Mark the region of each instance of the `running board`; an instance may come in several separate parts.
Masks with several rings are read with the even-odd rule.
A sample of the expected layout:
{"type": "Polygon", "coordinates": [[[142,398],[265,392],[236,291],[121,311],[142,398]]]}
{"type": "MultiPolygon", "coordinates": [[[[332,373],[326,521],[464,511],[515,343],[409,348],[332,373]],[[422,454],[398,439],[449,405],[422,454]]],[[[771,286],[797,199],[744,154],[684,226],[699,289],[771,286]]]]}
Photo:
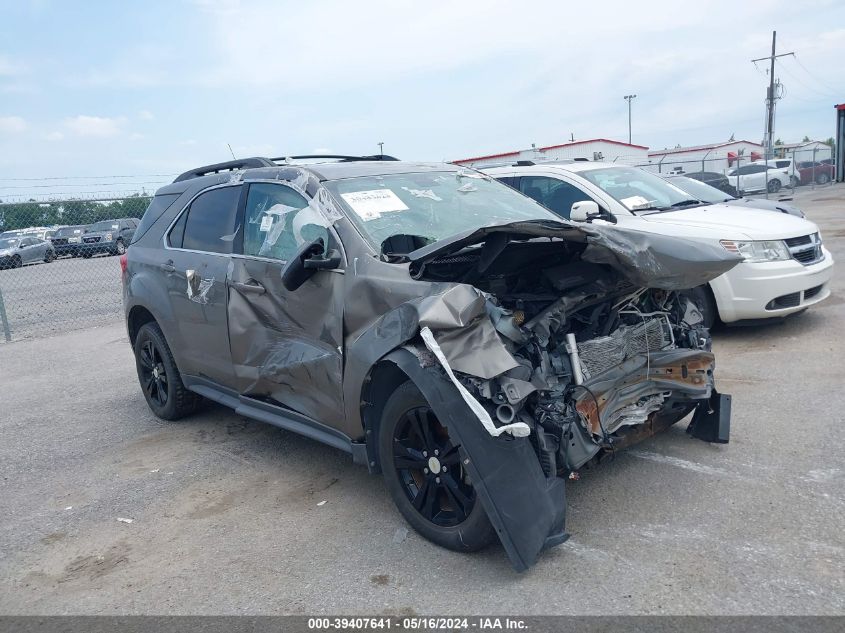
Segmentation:
{"type": "Polygon", "coordinates": [[[339,431],[289,409],[243,396],[232,390],[220,386],[205,378],[183,375],[182,380],[186,387],[191,391],[234,410],[236,414],[281,428],[315,440],[353,455],[354,464],[368,464],[365,444],[352,441],[349,437],[339,431]]]}

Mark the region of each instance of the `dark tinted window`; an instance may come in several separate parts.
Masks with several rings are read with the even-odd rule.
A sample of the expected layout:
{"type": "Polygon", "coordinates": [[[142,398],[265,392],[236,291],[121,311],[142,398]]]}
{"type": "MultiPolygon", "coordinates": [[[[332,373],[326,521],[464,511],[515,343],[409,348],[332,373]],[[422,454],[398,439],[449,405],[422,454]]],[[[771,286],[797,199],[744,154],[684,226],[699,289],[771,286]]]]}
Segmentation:
{"type": "Polygon", "coordinates": [[[567,182],[549,177],[533,176],[523,176],[520,182],[520,190],[530,197],[566,219],[570,218],[572,204],[579,201],[592,200],[589,196],[577,187],[567,182]]]}
{"type": "Polygon", "coordinates": [[[164,195],[158,195],[153,198],[144,214],[133,239],[136,240],[140,239],[152,225],[176,200],[180,194],[168,194],[164,195]]]}
{"type": "Polygon", "coordinates": [[[178,248],[182,248],[185,225],[188,213],[182,213],[170,231],[168,238],[168,242],[171,247],[178,248]]]}
{"type": "Polygon", "coordinates": [[[233,243],[237,230],[236,221],[238,202],[241,190],[241,186],[232,186],[212,190],[202,194],[194,200],[187,212],[187,220],[185,226],[182,247],[186,249],[227,254],[231,253],[233,243]]]}
{"type": "Polygon", "coordinates": [[[496,179],[505,184],[514,188],[518,188],[519,181],[519,177],[499,177],[496,179]]]}

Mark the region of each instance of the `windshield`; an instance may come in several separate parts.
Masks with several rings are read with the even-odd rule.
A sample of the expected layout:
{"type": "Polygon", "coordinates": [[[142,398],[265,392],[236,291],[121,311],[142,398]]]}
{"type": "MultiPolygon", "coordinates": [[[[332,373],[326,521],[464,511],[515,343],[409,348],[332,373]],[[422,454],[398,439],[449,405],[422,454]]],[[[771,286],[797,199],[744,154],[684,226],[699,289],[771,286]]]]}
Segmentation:
{"type": "Polygon", "coordinates": [[[85,226],[74,226],[72,227],[65,227],[57,230],[55,234],[56,237],[64,237],[82,234],[85,229],[85,226]]]}
{"type": "Polygon", "coordinates": [[[599,187],[631,211],[647,210],[658,211],[673,210],[686,206],[698,204],[698,199],[673,186],[658,176],[638,168],[619,166],[580,171],[579,175],[599,187]]]}
{"type": "Polygon", "coordinates": [[[378,249],[387,237],[400,234],[421,236],[433,242],[456,234],[486,226],[529,220],[546,220],[561,222],[561,218],[527,197],[489,177],[470,171],[425,172],[351,178],[326,182],[325,184],[347,211],[350,217],[378,249]]]}
{"type": "Polygon", "coordinates": [[[88,228],[88,232],[107,231],[118,230],[118,223],[113,221],[103,221],[95,223],[88,228]]]}
{"type": "Polygon", "coordinates": [[[670,179],[670,184],[674,185],[693,197],[704,202],[711,203],[717,203],[735,199],[733,197],[718,189],[700,181],[682,176],[680,177],[674,177],[670,179]]]}
{"type": "Polygon", "coordinates": [[[11,248],[17,247],[19,240],[14,238],[6,238],[4,239],[0,239],[0,250],[11,248]]]}

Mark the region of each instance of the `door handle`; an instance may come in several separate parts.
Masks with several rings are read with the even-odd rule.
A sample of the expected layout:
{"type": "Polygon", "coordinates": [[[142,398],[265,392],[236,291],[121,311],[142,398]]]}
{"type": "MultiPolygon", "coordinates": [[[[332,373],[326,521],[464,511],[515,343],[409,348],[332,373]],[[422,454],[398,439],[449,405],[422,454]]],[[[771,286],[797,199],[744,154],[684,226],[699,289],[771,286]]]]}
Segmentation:
{"type": "Polygon", "coordinates": [[[248,293],[259,294],[264,294],[266,291],[265,287],[256,281],[254,280],[250,280],[250,283],[232,282],[232,286],[242,292],[248,293]]]}
{"type": "Polygon", "coordinates": [[[171,273],[175,272],[176,269],[174,265],[172,260],[168,260],[168,261],[160,265],[161,269],[166,272],[171,273]]]}

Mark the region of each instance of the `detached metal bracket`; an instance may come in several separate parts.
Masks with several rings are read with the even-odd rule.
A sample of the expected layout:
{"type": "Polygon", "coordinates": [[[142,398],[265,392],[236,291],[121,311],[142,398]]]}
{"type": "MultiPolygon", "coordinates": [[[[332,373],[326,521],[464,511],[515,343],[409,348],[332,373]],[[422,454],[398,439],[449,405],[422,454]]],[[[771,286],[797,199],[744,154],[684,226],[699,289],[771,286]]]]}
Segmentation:
{"type": "Polygon", "coordinates": [[[687,429],[687,433],[696,438],[708,442],[725,444],[729,442],[730,430],[731,404],[732,397],[728,394],[721,394],[713,390],[711,397],[707,402],[699,405],[687,429]]]}

